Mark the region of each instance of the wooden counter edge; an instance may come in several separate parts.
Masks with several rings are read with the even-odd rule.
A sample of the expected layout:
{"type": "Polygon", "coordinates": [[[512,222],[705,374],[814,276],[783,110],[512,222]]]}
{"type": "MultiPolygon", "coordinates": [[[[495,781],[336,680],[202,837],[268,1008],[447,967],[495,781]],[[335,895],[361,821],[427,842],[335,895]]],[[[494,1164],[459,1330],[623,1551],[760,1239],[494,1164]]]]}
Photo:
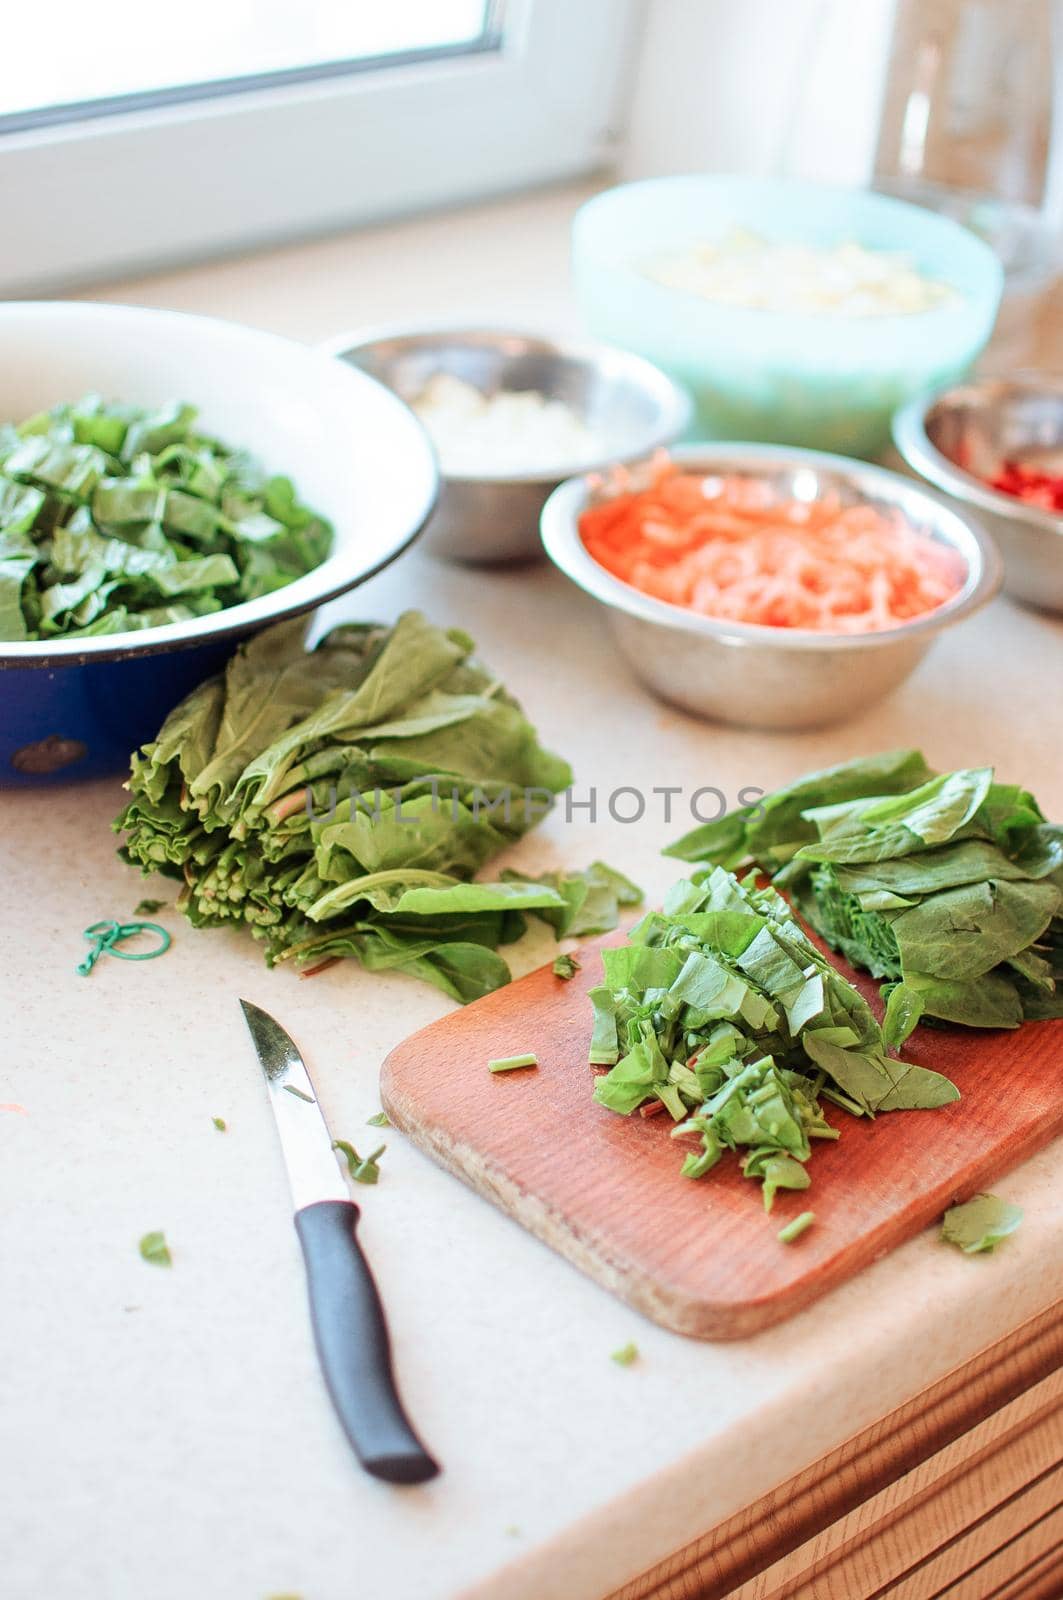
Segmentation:
{"type": "MultiPolygon", "coordinates": [[[[1042,1455],[1024,1467],[1031,1478],[1063,1459],[1063,1301],[1058,1301],[876,1423],[857,1434],[744,1509],[606,1597],[611,1600],[775,1600],[805,1594],[805,1581],[815,1581],[815,1600],[831,1600],[835,1592],[850,1600],[886,1593],[904,1600],[925,1590],[914,1576],[895,1588],[872,1547],[915,1501],[939,1497],[938,1516],[921,1517],[908,1568],[917,1569],[939,1548],[962,1537],[966,1528],[985,1514],[974,1496],[941,1493],[1028,1429],[1042,1455]],[[854,1588],[851,1574],[838,1589],[828,1576],[830,1567],[860,1548],[873,1578],[869,1587],[854,1588]]],[[[1009,1495],[1001,1478],[1002,1502],[1009,1495]]]]}

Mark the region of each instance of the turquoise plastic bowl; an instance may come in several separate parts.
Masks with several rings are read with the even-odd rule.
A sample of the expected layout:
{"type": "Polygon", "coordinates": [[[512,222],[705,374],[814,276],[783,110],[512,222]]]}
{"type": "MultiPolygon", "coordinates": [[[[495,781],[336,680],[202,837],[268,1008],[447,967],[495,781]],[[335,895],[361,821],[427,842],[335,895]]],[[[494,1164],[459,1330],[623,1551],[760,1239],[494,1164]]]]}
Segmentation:
{"type": "Polygon", "coordinates": [[[798,445],[854,455],[874,455],[888,443],[891,413],[920,391],[953,382],[965,374],[988,340],[995,321],[1003,282],[1002,268],[990,248],[959,224],[921,208],[876,193],[781,179],[696,175],[631,182],[598,195],[578,211],[573,227],[573,267],[576,293],[586,322],[596,337],[644,355],[689,389],[697,406],[693,438],[742,439],[798,445]],[[643,273],[648,260],[724,236],[734,228],[745,228],[769,240],[807,243],[827,248],[853,240],[870,249],[903,251],[921,273],[953,286],[958,298],[926,312],[861,318],[738,309],[656,283],[643,273]]]}

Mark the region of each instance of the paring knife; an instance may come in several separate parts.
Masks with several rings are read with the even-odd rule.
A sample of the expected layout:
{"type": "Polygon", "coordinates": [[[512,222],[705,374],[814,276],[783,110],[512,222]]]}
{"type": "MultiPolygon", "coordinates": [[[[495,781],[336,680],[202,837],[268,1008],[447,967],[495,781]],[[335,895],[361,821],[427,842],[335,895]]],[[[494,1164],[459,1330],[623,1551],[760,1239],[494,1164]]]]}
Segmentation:
{"type": "Polygon", "coordinates": [[[392,1483],[414,1485],[438,1475],[440,1468],[420,1442],[403,1410],[392,1372],[388,1332],[376,1285],[354,1232],[360,1212],[349,1196],[306,1067],[294,1042],[273,1018],[250,1002],[240,1001],[267,1082],[295,1205],[295,1225],[304,1255],[315,1341],[327,1387],[344,1430],[366,1472],[392,1483]]]}

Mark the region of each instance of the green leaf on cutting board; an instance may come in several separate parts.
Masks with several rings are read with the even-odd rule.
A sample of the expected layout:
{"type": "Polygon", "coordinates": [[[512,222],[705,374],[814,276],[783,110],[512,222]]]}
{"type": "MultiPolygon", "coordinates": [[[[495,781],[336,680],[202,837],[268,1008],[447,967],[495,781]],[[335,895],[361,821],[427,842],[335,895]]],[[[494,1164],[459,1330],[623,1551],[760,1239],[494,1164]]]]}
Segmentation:
{"type": "Polygon", "coordinates": [[[764,822],[743,811],[715,825],[716,834],[690,835],[672,851],[715,859],[723,850],[767,872],[791,894],[795,907],[830,946],[883,982],[886,1044],[897,1049],[922,1019],[983,1028],[1016,1028],[1024,1021],[1063,1016],[1063,827],[1047,822],[1034,796],[1020,785],[1000,783],[986,766],[932,775],[919,752],[891,752],[812,775],[760,801],[764,822]]]}
{"type": "Polygon", "coordinates": [[[499,1074],[521,1069],[536,1068],[538,1064],[538,1059],[535,1052],[516,1053],[510,1056],[493,1058],[488,1061],[488,1070],[492,1073],[499,1074]]]}
{"type": "Polygon", "coordinates": [[[938,978],[960,980],[977,978],[1037,942],[1063,905],[1063,892],[1054,883],[990,880],[925,896],[918,905],[902,912],[892,922],[892,931],[900,955],[902,970],[934,973],[938,978]]]}
{"type": "Polygon", "coordinates": [[[744,1150],[743,1172],[761,1183],[766,1210],[781,1189],[804,1190],[813,1142],[838,1137],[823,1115],[819,1100],[830,1100],[854,1114],[934,1109],[958,1099],[958,1089],[940,1073],[893,1058],[870,1006],[807,938],[783,899],[770,887],[758,889],[718,866],[673,885],[660,912],[651,912],[630,932],[628,944],[601,952],[604,982],[589,991],[594,1018],[590,1063],[611,1068],[594,1082],[593,1098],[607,1109],[627,1116],[655,1101],[674,1119],[673,1137],[699,1142],[682,1163],[682,1175],[699,1180],[712,1170],[728,1150],[744,1150]]]}
{"type": "Polygon", "coordinates": [[[933,776],[919,751],[898,750],[874,757],[862,758],[819,771],[703,827],[698,827],[668,847],[664,853],[688,862],[708,862],[733,868],[752,858],[767,867],[770,858],[776,865],[790,857],[801,843],[815,839],[817,830],[802,817],[807,807],[845,802],[866,797],[905,792],[933,776]]]}
{"type": "Polygon", "coordinates": [[[919,1022],[925,1007],[924,998],[917,987],[910,983],[904,982],[883,988],[883,994],[888,998],[883,1023],[883,1037],[887,1045],[894,1048],[900,1048],[919,1022]]]}
{"type": "Polygon", "coordinates": [[[778,1230],[777,1236],[780,1242],[788,1244],[794,1242],[812,1226],[815,1220],[815,1213],[811,1211],[804,1211],[778,1230]]]}

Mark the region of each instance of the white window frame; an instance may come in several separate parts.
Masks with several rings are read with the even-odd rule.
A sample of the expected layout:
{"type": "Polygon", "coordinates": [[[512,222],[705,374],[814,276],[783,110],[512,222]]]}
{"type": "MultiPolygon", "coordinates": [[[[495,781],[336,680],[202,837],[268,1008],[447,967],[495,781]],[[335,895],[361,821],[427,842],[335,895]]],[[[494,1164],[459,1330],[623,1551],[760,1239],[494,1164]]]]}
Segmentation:
{"type": "Polygon", "coordinates": [[[503,0],[498,6],[500,47],[204,98],[0,134],[0,295],[36,295],[253,246],[301,237],[587,173],[608,163],[616,150],[645,0],[503,0]]]}

